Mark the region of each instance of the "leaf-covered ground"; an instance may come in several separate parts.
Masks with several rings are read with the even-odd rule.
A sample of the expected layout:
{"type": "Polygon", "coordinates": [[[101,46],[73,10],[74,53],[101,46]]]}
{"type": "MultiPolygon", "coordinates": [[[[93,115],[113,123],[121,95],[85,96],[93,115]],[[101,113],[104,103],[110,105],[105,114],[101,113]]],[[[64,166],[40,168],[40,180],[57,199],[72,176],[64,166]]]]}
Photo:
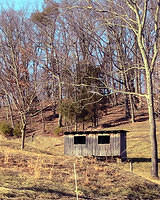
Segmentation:
{"type": "Polygon", "coordinates": [[[136,200],[141,199],[160,199],[160,185],[149,181],[126,170],[129,163],[119,163],[102,161],[98,161],[93,158],[88,158],[64,156],[63,151],[63,137],[53,138],[55,137],[37,136],[33,142],[28,138],[26,142],[26,147],[24,151],[20,150],[20,140],[7,140],[1,137],[0,144],[0,199],[13,199],[17,200],[38,199],[65,199],[76,200],[75,185],[74,163],[75,162],[77,179],[79,199],[97,199],[101,200],[106,199],[110,200],[115,199],[119,200],[130,199],[136,200]]]}

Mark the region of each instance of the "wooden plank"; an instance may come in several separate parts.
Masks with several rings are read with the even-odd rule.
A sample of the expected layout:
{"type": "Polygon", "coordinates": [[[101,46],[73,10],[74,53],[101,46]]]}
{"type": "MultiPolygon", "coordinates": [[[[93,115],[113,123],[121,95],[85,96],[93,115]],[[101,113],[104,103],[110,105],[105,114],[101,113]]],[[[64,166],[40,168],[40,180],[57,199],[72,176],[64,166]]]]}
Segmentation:
{"type": "MultiPolygon", "coordinates": [[[[78,135],[72,135],[73,138],[72,139],[73,143],[72,148],[72,155],[79,156],[86,156],[87,154],[87,144],[74,144],[74,137],[76,136],[80,136],[78,135]]],[[[85,136],[87,135],[82,135],[85,136]]],[[[87,137],[86,140],[87,142],[87,137]]]]}
{"type": "Polygon", "coordinates": [[[94,135],[87,135],[86,138],[86,142],[87,148],[86,146],[87,149],[86,156],[92,156],[93,154],[93,145],[94,139],[94,135]]]}
{"type": "Polygon", "coordinates": [[[73,144],[72,140],[74,139],[70,136],[64,136],[64,154],[67,155],[74,155],[72,154],[73,152],[73,147],[72,142],[73,144]]]}
{"type": "Polygon", "coordinates": [[[120,135],[119,134],[115,135],[112,134],[111,143],[111,150],[112,154],[111,152],[112,156],[120,156],[120,135]]]}
{"type": "Polygon", "coordinates": [[[86,144],[74,144],[74,136],[77,136],[75,135],[65,135],[64,138],[64,154],[68,155],[83,156],[93,156],[91,155],[98,156],[119,156],[126,157],[126,132],[120,132],[122,133],[115,134],[111,133],[105,134],[103,134],[103,136],[110,136],[110,143],[108,144],[98,144],[98,136],[100,136],[101,134],[93,134],[85,135],[84,133],[84,136],[86,136],[86,144]]]}
{"type": "Polygon", "coordinates": [[[96,135],[96,139],[94,144],[95,146],[95,156],[120,156],[120,138],[118,133],[118,135],[112,134],[110,136],[110,143],[108,144],[98,144],[98,135],[96,135]]]}
{"type": "Polygon", "coordinates": [[[121,142],[120,153],[122,158],[127,158],[127,153],[126,148],[127,150],[126,139],[126,132],[123,132],[121,135],[121,139],[120,137],[121,142]]]}

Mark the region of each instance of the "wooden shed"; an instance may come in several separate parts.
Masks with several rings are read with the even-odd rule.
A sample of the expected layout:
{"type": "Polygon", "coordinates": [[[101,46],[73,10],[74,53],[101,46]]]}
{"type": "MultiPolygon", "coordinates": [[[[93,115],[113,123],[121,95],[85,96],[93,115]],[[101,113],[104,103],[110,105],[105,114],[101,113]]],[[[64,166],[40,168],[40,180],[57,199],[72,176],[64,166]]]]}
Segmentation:
{"type": "Polygon", "coordinates": [[[126,159],[127,158],[126,147],[126,132],[128,131],[122,130],[115,130],[111,131],[89,131],[69,132],[65,132],[64,135],[64,153],[65,155],[84,156],[95,156],[99,157],[101,156],[110,157],[118,157],[122,159],[126,159]]]}

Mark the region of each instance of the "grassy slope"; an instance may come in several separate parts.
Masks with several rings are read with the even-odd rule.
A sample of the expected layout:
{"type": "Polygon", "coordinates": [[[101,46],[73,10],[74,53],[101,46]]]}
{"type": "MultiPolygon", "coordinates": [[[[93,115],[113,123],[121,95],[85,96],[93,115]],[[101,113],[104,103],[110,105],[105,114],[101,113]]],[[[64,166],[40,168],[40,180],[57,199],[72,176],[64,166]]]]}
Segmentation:
{"type": "MultiPolygon", "coordinates": [[[[122,125],[116,128],[120,129],[124,129],[129,131],[127,135],[127,153],[128,159],[132,160],[133,162],[133,167],[134,173],[144,177],[160,184],[160,181],[158,180],[152,180],[151,175],[150,177],[151,167],[151,159],[150,161],[151,155],[151,149],[149,131],[149,126],[148,121],[144,121],[146,122],[138,122],[134,124],[130,124],[122,125]]],[[[160,122],[157,122],[157,135],[158,143],[160,143],[160,122]]],[[[125,164],[125,166],[124,164],[125,169],[129,169],[129,166],[125,164]]],[[[158,151],[160,152],[160,145],[158,151]]],[[[160,162],[159,164],[159,168],[160,168],[160,162]]],[[[159,174],[160,174],[160,170],[159,169],[159,174]]],[[[160,158],[160,154],[159,152],[159,156],[160,158]]]]}
{"type": "Polygon", "coordinates": [[[41,136],[37,136],[32,143],[28,137],[27,141],[26,150],[24,151],[19,150],[19,140],[9,141],[5,140],[1,140],[0,157],[1,155],[0,164],[0,198],[5,199],[75,199],[75,193],[73,163],[75,163],[78,177],[78,186],[80,199],[156,199],[160,198],[159,189],[160,191],[160,186],[144,179],[123,169],[124,166],[127,170],[128,164],[121,164],[101,162],[92,159],[84,158],[78,158],[66,156],[63,155],[63,137],[57,138],[53,138],[41,136]]]}
{"type": "MultiPolygon", "coordinates": [[[[148,132],[149,128],[148,121],[136,122],[135,124],[127,123],[122,118],[121,111],[115,113],[113,110],[108,112],[108,117],[102,117],[101,124],[97,129],[102,129],[105,124],[106,129],[112,130],[115,129],[124,129],[129,131],[127,137],[127,146],[128,158],[133,160],[133,173],[129,173],[129,163],[121,163],[99,162],[93,159],[85,158],[79,158],[64,156],[63,151],[63,137],[59,137],[55,138],[50,136],[36,136],[34,141],[32,143],[31,138],[27,138],[25,151],[20,151],[20,140],[16,139],[8,140],[4,138],[0,137],[0,199],[14,199],[19,200],[24,199],[75,199],[75,190],[73,165],[75,162],[77,171],[78,183],[78,187],[80,199],[144,199],[160,199],[160,189],[159,180],[152,180],[150,176],[150,142],[148,132]],[[115,119],[117,120],[115,124],[115,119]]],[[[160,124],[158,121],[158,141],[160,141],[160,137],[159,130],[160,124]]]]}
{"type": "MultiPolygon", "coordinates": [[[[159,184],[160,184],[160,180],[153,180],[151,176],[150,177],[151,168],[151,164],[150,160],[151,156],[151,149],[149,131],[149,124],[147,114],[147,110],[144,108],[141,112],[137,112],[136,115],[136,121],[134,124],[127,122],[124,118],[124,114],[123,107],[117,107],[119,108],[110,109],[108,112],[108,118],[107,116],[102,119],[101,123],[104,124],[110,128],[107,129],[112,130],[123,129],[128,131],[127,136],[127,153],[128,159],[133,161],[133,171],[140,176],[144,177],[159,184]]],[[[160,157],[160,120],[157,120],[156,125],[157,123],[157,139],[159,146],[158,153],[159,151],[159,159],[160,157]]],[[[124,169],[129,170],[130,168],[130,163],[126,164],[124,164],[124,169]]],[[[160,174],[160,160],[159,162],[159,176],[160,174]]]]}

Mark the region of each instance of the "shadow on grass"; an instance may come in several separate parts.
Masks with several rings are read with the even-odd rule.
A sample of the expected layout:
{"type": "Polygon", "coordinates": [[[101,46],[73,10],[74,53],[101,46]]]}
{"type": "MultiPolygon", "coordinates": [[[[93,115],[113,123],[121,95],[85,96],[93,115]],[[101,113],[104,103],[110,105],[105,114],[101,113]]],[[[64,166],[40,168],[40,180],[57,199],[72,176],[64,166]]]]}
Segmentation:
{"type": "MultiPolygon", "coordinates": [[[[151,162],[151,158],[128,158],[128,161],[130,161],[134,163],[135,162],[140,162],[138,163],[143,162],[141,163],[146,162],[151,162]]],[[[158,159],[159,164],[160,163],[160,159],[158,159]]]]}
{"type": "Polygon", "coordinates": [[[33,147],[31,147],[28,145],[25,146],[25,151],[30,152],[34,152],[48,155],[54,155],[54,154],[44,150],[40,150],[40,149],[33,147]]]}
{"type": "Polygon", "coordinates": [[[147,113],[142,113],[138,115],[137,114],[135,122],[140,122],[147,121],[149,118],[147,113]]]}
{"type": "Polygon", "coordinates": [[[118,126],[122,124],[127,124],[128,122],[127,118],[125,117],[123,117],[116,120],[112,121],[111,122],[102,124],[102,128],[107,128],[114,127],[118,126]]]}
{"type": "MultiPolygon", "coordinates": [[[[56,194],[61,197],[63,196],[64,198],[64,196],[67,197],[75,197],[76,199],[76,195],[70,194],[65,192],[52,189],[47,188],[35,187],[23,187],[21,188],[17,188],[17,190],[27,190],[37,192],[41,192],[45,193],[56,194]]],[[[80,198],[87,199],[87,200],[90,199],[90,198],[82,196],[79,196],[80,198]]]]}
{"type": "MultiPolygon", "coordinates": [[[[102,124],[102,128],[107,128],[114,127],[124,124],[122,125],[129,123],[130,121],[130,119],[125,117],[122,117],[115,120],[113,120],[107,123],[102,124]]],[[[135,122],[141,122],[146,121],[150,118],[148,118],[148,114],[147,113],[143,113],[141,114],[136,116],[135,122]]]]}
{"type": "Polygon", "coordinates": [[[52,121],[60,116],[58,114],[54,114],[52,115],[51,115],[47,117],[45,117],[45,121],[52,121]]]}

